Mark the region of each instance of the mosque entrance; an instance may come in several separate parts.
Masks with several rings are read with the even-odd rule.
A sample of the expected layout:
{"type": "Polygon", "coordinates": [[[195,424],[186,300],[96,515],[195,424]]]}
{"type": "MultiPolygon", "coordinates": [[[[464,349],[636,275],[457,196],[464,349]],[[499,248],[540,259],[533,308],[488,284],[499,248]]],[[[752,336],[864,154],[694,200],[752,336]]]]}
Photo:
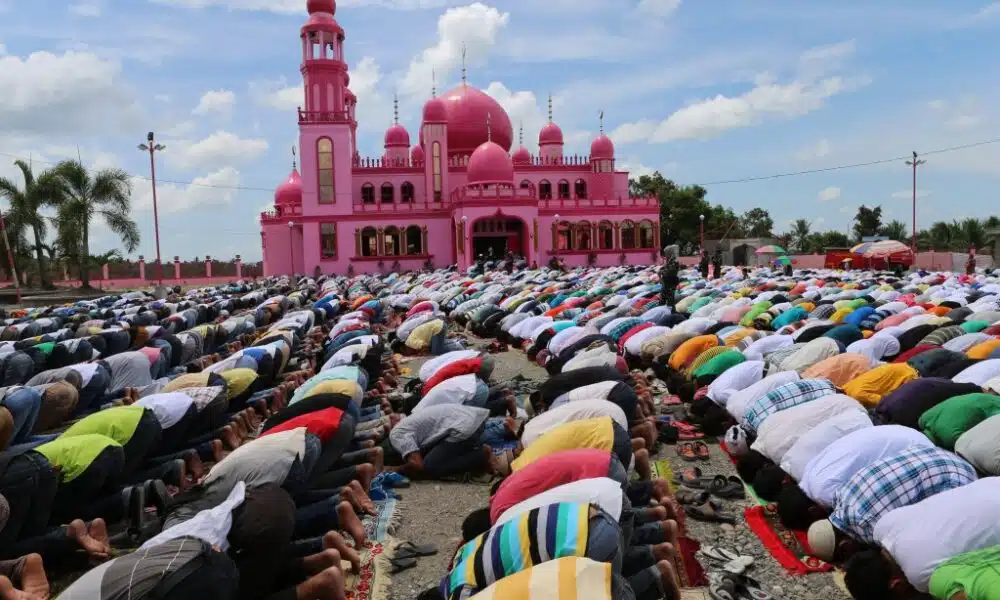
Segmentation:
{"type": "Polygon", "coordinates": [[[479,219],[473,224],[472,237],[472,243],[473,257],[477,260],[480,256],[487,260],[491,258],[498,259],[504,257],[509,250],[520,256],[526,256],[524,223],[519,219],[499,216],[479,219]]]}

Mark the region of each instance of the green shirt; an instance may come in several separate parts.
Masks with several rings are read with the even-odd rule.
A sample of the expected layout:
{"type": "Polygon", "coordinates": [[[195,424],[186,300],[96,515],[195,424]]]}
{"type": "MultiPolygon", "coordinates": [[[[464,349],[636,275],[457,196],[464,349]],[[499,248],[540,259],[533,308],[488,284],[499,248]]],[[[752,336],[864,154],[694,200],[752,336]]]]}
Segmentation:
{"type": "Polygon", "coordinates": [[[735,350],[728,350],[712,358],[695,370],[693,374],[695,378],[700,378],[708,376],[718,376],[730,368],[739,364],[746,360],[745,356],[740,352],[735,350]]]}
{"type": "Polygon", "coordinates": [[[934,570],[929,583],[929,591],[936,600],[949,600],[957,593],[964,592],[968,600],[993,600],[1000,597],[1000,545],[989,548],[959,555],[941,564],[934,570]]]}
{"type": "Polygon", "coordinates": [[[972,393],[951,398],[924,412],[919,419],[918,424],[923,433],[937,445],[951,451],[958,437],[985,419],[1000,413],[1000,396],[986,393],[972,393]]]}
{"type": "Polygon", "coordinates": [[[99,434],[88,434],[70,437],[61,436],[50,442],[38,446],[34,450],[44,456],[54,467],[59,467],[63,482],[71,481],[83,473],[103,450],[109,447],[120,447],[121,445],[114,440],[99,434]]]}
{"type": "Polygon", "coordinates": [[[132,437],[143,414],[146,409],[141,406],[126,406],[112,408],[92,414],[77,422],[62,434],[60,438],[92,434],[96,434],[107,437],[122,445],[126,444],[132,437]]]}
{"type": "Polygon", "coordinates": [[[989,327],[992,323],[985,321],[978,320],[976,321],[969,321],[963,322],[960,326],[963,330],[969,333],[976,333],[981,331],[989,327]]]}
{"type": "Polygon", "coordinates": [[[46,355],[50,355],[53,350],[56,342],[44,342],[35,345],[34,348],[46,355]]]}

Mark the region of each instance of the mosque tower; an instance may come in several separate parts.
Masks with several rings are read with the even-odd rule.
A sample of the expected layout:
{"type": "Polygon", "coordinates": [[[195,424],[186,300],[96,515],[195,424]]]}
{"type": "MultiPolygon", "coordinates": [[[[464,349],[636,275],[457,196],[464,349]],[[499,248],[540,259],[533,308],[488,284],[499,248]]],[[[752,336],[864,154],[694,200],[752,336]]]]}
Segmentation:
{"type": "Polygon", "coordinates": [[[600,115],[599,136],[592,142],[590,152],[590,160],[592,173],[590,186],[592,199],[614,198],[614,167],[615,161],[613,141],[605,135],[603,124],[604,114],[601,110],[600,115]]]}
{"type": "Polygon", "coordinates": [[[442,202],[448,188],[448,110],[444,100],[438,97],[436,91],[436,84],[432,84],[432,97],[423,107],[421,136],[424,149],[424,164],[426,188],[426,198],[430,201],[442,202]]]}
{"type": "Polygon", "coordinates": [[[393,123],[387,130],[384,136],[384,145],[385,151],[383,158],[386,164],[393,165],[405,165],[410,152],[410,139],[409,134],[405,128],[399,123],[399,118],[398,97],[394,97],[394,114],[393,123]]]}
{"type": "Polygon", "coordinates": [[[539,157],[543,163],[552,164],[558,164],[562,162],[564,145],[563,134],[559,126],[553,122],[553,103],[551,93],[548,99],[548,121],[539,132],[539,157]]]}
{"type": "Polygon", "coordinates": [[[351,209],[351,167],[355,153],[354,146],[354,96],[348,89],[349,78],[347,65],[344,55],[344,31],[334,18],[336,7],[336,0],[307,0],[309,18],[301,29],[302,53],[301,71],[304,87],[304,107],[299,110],[300,144],[302,155],[302,180],[318,182],[315,186],[305,186],[303,193],[303,214],[315,213],[322,206],[321,212],[328,214],[349,213],[351,209]]]}

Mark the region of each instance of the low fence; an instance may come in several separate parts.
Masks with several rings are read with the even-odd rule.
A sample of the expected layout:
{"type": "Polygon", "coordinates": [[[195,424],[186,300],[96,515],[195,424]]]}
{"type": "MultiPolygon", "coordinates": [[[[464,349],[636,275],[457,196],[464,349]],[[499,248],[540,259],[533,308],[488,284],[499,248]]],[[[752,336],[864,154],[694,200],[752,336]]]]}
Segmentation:
{"type": "MultiPolygon", "coordinates": [[[[916,268],[931,271],[944,271],[965,272],[965,266],[968,255],[963,253],[941,252],[932,251],[916,253],[916,268]]],[[[788,256],[792,261],[795,269],[824,269],[826,254],[793,254],[788,256]]],[[[976,256],[977,269],[991,268],[995,265],[994,258],[989,255],[982,254],[976,256]]],[[[678,259],[679,263],[687,267],[696,266],[700,260],[697,256],[685,256],[678,259]]],[[[751,261],[751,266],[763,266],[769,263],[770,258],[763,256],[752,256],[751,261]],[[752,261],[756,259],[756,264],[752,261]]]]}
{"type": "MultiPolygon", "coordinates": [[[[234,260],[224,261],[214,260],[206,255],[205,260],[181,261],[176,257],[173,262],[162,264],[162,271],[155,262],[147,263],[141,256],[139,261],[119,261],[103,265],[99,268],[90,269],[90,284],[93,288],[115,290],[148,287],[157,284],[161,279],[165,285],[204,286],[222,284],[240,279],[251,279],[263,275],[263,262],[246,263],[237,255],[234,260]]],[[[58,287],[81,287],[82,281],[76,277],[78,273],[63,269],[60,274],[50,273],[53,284],[58,287]]],[[[0,269],[0,287],[12,286],[14,282],[6,270],[0,269]]],[[[33,285],[38,283],[37,273],[30,274],[33,285]]]]}

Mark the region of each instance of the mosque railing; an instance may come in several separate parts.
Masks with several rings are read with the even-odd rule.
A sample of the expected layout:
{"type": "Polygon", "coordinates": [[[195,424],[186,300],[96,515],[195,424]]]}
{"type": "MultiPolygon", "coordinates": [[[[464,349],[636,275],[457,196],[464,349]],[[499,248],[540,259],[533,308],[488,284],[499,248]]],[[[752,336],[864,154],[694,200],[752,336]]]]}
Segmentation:
{"type": "Polygon", "coordinates": [[[350,114],[346,111],[306,111],[298,108],[299,124],[323,123],[340,122],[351,122],[350,114]]]}
{"type": "Polygon", "coordinates": [[[569,209],[581,209],[592,208],[596,209],[613,208],[658,208],[659,202],[655,196],[629,196],[625,197],[618,196],[614,197],[592,198],[561,198],[543,199],[539,201],[539,208],[554,209],[564,208],[569,209]]]}
{"type": "Polygon", "coordinates": [[[444,211],[449,208],[449,203],[443,202],[430,202],[426,201],[416,202],[371,203],[370,203],[355,201],[353,205],[353,213],[370,213],[383,214],[388,213],[397,214],[402,213],[423,212],[444,211]]]}

